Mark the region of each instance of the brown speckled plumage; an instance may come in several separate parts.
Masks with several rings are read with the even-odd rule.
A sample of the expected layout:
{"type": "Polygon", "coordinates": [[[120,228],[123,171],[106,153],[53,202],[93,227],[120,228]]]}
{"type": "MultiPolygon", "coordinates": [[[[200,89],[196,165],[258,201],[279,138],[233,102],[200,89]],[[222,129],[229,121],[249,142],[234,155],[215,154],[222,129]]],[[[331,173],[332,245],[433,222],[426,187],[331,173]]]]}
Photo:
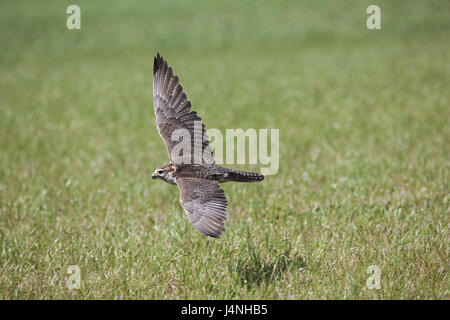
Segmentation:
{"type": "Polygon", "coordinates": [[[245,182],[263,181],[264,176],[257,173],[241,171],[222,167],[215,164],[213,153],[208,140],[202,120],[195,111],[191,111],[191,104],[177,77],[162,56],[158,53],[154,60],[153,85],[153,97],[157,128],[166,146],[170,159],[170,163],[156,170],[151,178],[160,179],[168,183],[177,185],[180,191],[180,202],[195,228],[204,235],[218,238],[225,230],[227,199],[219,183],[230,181],[245,182]],[[173,132],[178,129],[186,129],[190,134],[191,140],[173,140],[173,132]],[[177,145],[186,146],[190,150],[192,154],[172,157],[172,152],[177,145]],[[200,124],[198,132],[194,130],[195,123],[200,124]],[[201,146],[196,146],[193,140],[200,141],[201,146]]]}

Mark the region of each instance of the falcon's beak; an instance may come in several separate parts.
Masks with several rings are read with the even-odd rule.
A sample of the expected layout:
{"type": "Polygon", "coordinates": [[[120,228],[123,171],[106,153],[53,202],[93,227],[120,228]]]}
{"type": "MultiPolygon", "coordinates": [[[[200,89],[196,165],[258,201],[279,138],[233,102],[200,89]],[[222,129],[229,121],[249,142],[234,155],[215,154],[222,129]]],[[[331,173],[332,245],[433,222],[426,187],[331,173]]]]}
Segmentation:
{"type": "Polygon", "coordinates": [[[156,172],[155,171],[152,175],[152,179],[156,179],[158,176],[156,172]]]}

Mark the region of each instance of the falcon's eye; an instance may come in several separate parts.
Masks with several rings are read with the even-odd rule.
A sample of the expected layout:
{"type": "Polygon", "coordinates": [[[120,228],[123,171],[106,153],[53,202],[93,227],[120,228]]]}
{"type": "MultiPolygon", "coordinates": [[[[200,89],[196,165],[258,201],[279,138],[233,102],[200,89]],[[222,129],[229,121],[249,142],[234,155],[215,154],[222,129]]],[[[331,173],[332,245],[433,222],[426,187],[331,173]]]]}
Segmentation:
{"type": "Polygon", "coordinates": [[[164,172],[165,171],[160,169],[156,171],[158,172],[157,173],[160,175],[162,175],[164,172]]]}

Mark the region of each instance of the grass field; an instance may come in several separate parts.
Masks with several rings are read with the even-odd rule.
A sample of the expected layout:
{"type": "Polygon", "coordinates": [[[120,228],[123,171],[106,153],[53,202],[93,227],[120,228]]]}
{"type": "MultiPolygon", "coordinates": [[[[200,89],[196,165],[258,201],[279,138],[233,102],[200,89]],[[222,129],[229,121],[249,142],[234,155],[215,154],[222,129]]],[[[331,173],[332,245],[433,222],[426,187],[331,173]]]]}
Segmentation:
{"type": "Polygon", "coordinates": [[[366,7],[374,1],[163,1],[151,4],[146,1],[4,1],[0,2],[0,250],[0,299],[214,299],[449,299],[449,235],[450,3],[446,1],[375,1],[381,8],[381,30],[366,29],[366,7]],[[178,201],[178,188],[150,179],[153,170],[167,162],[167,153],[155,127],[152,99],[152,71],[155,52],[161,52],[180,77],[194,107],[209,128],[278,128],[280,133],[280,171],[259,184],[224,184],[229,202],[227,232],[218,240],[202,236],[192,227],[178,201]],[[75,3],[81,7],[81,30],[66,29],[66,6],[75,3]],[[81,289],[69,289],[66,285],[70,265],[77,265],[81,272],[81,289]],[[381,289],[368,289],[366,284],[372,264],[381,269],[381,289]]]}

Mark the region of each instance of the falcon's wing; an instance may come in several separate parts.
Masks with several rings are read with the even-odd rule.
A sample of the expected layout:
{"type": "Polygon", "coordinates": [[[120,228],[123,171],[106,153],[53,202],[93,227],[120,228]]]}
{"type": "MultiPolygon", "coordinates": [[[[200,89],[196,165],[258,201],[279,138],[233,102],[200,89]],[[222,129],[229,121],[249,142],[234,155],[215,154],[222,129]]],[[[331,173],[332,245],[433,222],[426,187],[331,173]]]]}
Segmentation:
{"type": "Polygon", "coordinates": [[[178,178],[177,182],[180,192],[180,201],[194,227],[201,233],[208,236],[219,238],[221,233],[225,231],[226,212],[227,202],[225,194],[217,182],[209,180],[190,178],[178,178]]]}
{"type": "Polygon", "coordinates": [[[178,76],[174,75],[172,70],[162,56],[158,55],[154,58],[153,85],[153,98],[157,127],[160,135],[163,139],[167,149],[171,162],[175,164],[215,164],[214,157],[205,132],[205,127],[200,118],[195,111],[191,111],[191,104],[179,81],[178,76]],[[176,129],[186,129],[190,136],[188,139],[181,135],[180,131],[175,132],[173,141],[172,135],[176,129]],[[194,122],[198,122],[196,136],[197,146],[194,145],[194,122]],[[187,150],[191,151],[189,155],[183,155],[182,152],[187,150]],[[177,145],[174,155],[171,153],[177,145]]]}

